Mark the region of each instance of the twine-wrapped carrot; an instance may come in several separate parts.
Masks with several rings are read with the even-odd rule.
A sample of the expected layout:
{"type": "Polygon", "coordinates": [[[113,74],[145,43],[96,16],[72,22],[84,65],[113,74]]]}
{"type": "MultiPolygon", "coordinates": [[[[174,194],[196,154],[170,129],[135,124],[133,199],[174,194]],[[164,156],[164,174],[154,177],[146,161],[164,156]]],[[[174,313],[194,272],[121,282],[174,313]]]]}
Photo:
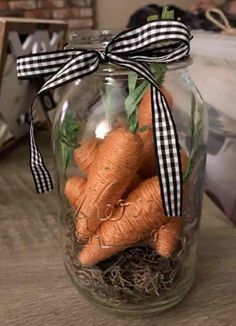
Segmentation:
{"type": "Polygon", "coordinates": [[[125,192],[123,196],[125,198],[127,197],[129,193],[139,186],[140,183],[144,181],[144,179],[138,174],[136,174],[133,179],[132,179],[125,192]]]}
{"type": "MultiPolygon", "coordinates": [[[[145,126],[149,126],[149,129],[145,131],[139,132],[139,135],[142,140],[144,145],[143,152],[143,157],[142,161],[140,165],[140,174],[145,178],[149,178],[155,175],[157,171],[155,154],[153,140],[152,122],[151,101],[151,93],[149,88],[144,95],[140,103],[138,111],[138,115],[139,127],[141,128],[145,126]]],[[[167,89],[162,86],[161,90],[166,99],[168,103],[169,108],[173,108],[173,100],[172,96],[167,89]]]]}
{"type": "Polygon", "coordinates": [[[72,207],[76,209],[80,206],[80,204],[82,201],[83,195],[85,191],[86,187],[86,180],[83,178],[78,176],[74,176],[68,178],[65,184],[64,191],[64,193],[72,207]]]}
{"type": "MultiPolygon", "coordinates": [[[[159,182],[157,177],[153,177],[144,181],[133,191],[129,195],[122,207],[118,207],[110,220],[104,222],[97,231],[95,235],[91,237],[88,244],[82,251],[80,255],[81,264],[90,265],[107,258],[131,245],[150,237],[156,229],[158,236],[157,241],[149,241],[150,246],[156,250],[161,255],[165,257],[170,257],[175,249],[178,237],[180,233],[182,224],[182,217],[174,217],[170,218],[164,216],[160,191],[159,182]]],[[[181,148],[181,159],[182,173],[186,170],[187,156],[184,150],[181,148]]]]}
{"type": "MultiPolygon", "coordinates": [[[[144,142],[143,155],[141,166],[140,165],[139,171],[140,175],[145,178],[149,178],[152,177],[157,174],[158,171],[157,166],[157,162],[156,157],[153,140],[152,133],[151,131],[144,131],[147,133],[148,132],[149,133],[150,132],[150,134],[146,134],[146,139],[142,141],[144,142]]],[[[183,149],[180,149],[182,172],[184,173],[186,166],[188,157],[183,149]]]]}
{"type": "Polygon", "coordinates": [[[153,239],[149,241],[149,245],[158,253],[162,256],[165,257],[170,257],[176,247],[181,230],[183,222],[183,218],[181,217],[169,217],[169,219],[167,223],[156,230],[157,231],[152,234],[153,239]]]}
{"type": "MultiPolygon", "coordinates": [[[[138,111],[138,115],[139,127],[143,127],[146,126],[152,127],[152,119],[151,100],[151,92],[149,88],[145,93],[139,105],[138,111]]],[[[169,108],[172,109],[173,105],[173,98],[169,91],[164,87],[162,85],[161,90],[167,101],[169,108]]]]}
{"type": "MultiPolygon", "coordinates": [[[[162,256],[165,257],[170,257],[174,250],[178,241],[178,238],[180,235],[181,230],[183,222],[183,218],[181,217],[169,217],[167,223],[155,231],[154,231],[152,235],[152,239],[149,241],[149,245],[158,253],[162,256]]],[[[188,157],[183,149],[180,150],[181,160],[181,164],[182,174],[184,174],[186,170],[188,157]]],[[[184,191],[186,190],[185,188],[184,191]]]]}
{"type": "Polygon", "coordinates": [[[97,138],[93,138],[85,141],[77,148],[74,151],[74,160],[77,165],[80,169],[81,171],[87,175],[94,161],[101,143],[101,140],[95,139],[97,138]]]}
{"type": "MultiPolygon", "coordinates": [[[[103,260],[123,250],[131,245],[144,240],[150,235],[152,231],[164,225],[168,222],[168,217],[164,216],[160,192],[159,182],[157,176],[144,181],[130,194],[122,207],[118,207],[112,219],[103,223],[82,250],[79,256],[79,259],[82,265],[91,265],[103,260]]],[[[169,249],[170,255],[173,249],[170,244],[169,249]]]]}
{"type": "Polygon", "coordinates": [[[155,153],[153,137],[152,130],[146,130],[148,131],[140,132],[139,135],[142,140],[144,145],[143,148],[143,155],[139,170],[140,175],[144,178],[149,178],[153,176],[157,173],[157,162],[155,153]]]}
{"type": "Polygon", "coordinates": [[[126,128],[117,128],[107,135],[104,141],[100,146],[95,161],[90,170],[88,176],[86,190],[86,197],[83,204],[80,209],[77,217],[76,228],[77,236],[84,239],[94,233],[106,215],[106,210],[109,209],[119,201],[130,183],[133,179],[139,167],[141,161],[143,145],[138,135],[131,133],[126,128]]]}

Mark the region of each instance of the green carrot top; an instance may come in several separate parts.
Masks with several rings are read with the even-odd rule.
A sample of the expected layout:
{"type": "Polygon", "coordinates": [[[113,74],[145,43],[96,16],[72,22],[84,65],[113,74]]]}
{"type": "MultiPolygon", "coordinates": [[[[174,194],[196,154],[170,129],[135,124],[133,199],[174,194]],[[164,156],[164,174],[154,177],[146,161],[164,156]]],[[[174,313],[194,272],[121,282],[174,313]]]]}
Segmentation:
{"type": "MultiPolygon", "coordinates": [[[[125,101],[125,106],[129,128],[130,132],[135,133],[139,129],[137,115],[138,106],[142,98],[147,90],[150,86],[149,82],[145,80],[138,84],[138,75],[134,72],[130,71],[128,77],[128,95],[125,101]]],[[[164,81],[165,75],[167,69],[165,64],[151,63],[150,67],[158,85],[161,86],[164,81]]],[[[169,10],[168,6],[164,6],[160,20],[169,19],[174,19],[175,14],[173,10],[169,10]]],[[[147,22],[158,20],[158,15],[152,15],[147,18],[147,22]]]]}

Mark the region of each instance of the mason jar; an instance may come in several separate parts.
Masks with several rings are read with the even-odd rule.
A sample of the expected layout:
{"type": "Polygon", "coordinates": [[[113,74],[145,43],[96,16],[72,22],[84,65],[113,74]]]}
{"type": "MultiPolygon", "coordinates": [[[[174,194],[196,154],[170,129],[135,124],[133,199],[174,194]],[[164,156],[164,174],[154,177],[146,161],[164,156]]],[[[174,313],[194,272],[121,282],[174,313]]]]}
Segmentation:
{"type": "MultiPolygon", "coordinates": [[[[132,71],[113,64],[103,63],[95,73],[69,83],[59,89],[60,99],[54,121],[52,139],[56,165],[60,206],[60,227],[65,267],[71,279],[81,294],[96,305],[117,314],[133,316],[146,316],[160,312],[173,306],[183,299],[193,284],[196,270],[196,258],[199,224],[201,214],[207,139],[207,125],[201,97],[188,74],[188,68],[193,59],[189,58],[167,65],[151,63],[150,67],[166,99],[175,123],[179,140],[183,189],[182,216],[168,217],[164,214],[161,196],[157,157],[155,152],[151,108],[150,84],[132,71]]],[[[71,36],[68,49],[84,48],[102,50],[114,35],[112,31],[93,31],[71,36]]]]}

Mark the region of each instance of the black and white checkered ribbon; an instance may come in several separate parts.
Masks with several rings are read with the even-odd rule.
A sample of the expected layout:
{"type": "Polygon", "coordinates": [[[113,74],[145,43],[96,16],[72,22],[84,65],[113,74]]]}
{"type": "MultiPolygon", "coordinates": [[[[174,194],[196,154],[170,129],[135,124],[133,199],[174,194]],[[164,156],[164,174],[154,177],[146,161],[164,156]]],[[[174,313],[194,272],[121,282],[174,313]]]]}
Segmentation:
{"type": "MultiPolygon", "coordinates": [[[[163,20],[150,22],[139,28],[122,32],[113,38],[106,46],[104,51],[77,49],[65,50],[47,53],[42,53],[24,57],[18,57],[17,64],[18,77],[21,79],[27,79],[52,75],[43,86],[38,94],[93,73],[98,69],[100,64],[105,63],[112,63],[134,71],[151,83],[153,126],[154,143],[157,155],[157,160],[164,211],[167,216],[180,216],[182,212],[182,182],[180,156],[178,138],[174,121],[165,98],[157,84],[148,64],[153,62],[166,64],[180,60],[189,54],[191,36],[188,27],[181,22],[170,20],[163,20]]],[[[31,161],[31,167],[36,186],[38,192],[46,192],[52,189],[52,183],[50,175],[44,165],[42,157],[36,145],[34,135],[34,107],[32,104],[32,119],[30,131],[31,161]]]]}

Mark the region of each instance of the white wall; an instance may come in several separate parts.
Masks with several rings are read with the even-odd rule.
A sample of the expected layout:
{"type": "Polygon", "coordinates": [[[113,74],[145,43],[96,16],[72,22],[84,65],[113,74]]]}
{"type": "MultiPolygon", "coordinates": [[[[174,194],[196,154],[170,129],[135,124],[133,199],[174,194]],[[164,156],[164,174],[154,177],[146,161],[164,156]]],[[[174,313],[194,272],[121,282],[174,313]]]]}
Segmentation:
{"type": "MultiPolygon", "coordinates": [[[[136,10],[141,7],[150,4],[160,4],[160,5],[173,3],[178,6],[186,9],[198,0],[162,0],[120,0],[97,0],[97,27],[100,28],[109,28],[107,29],[125,27],[131,14],[136,10]]],[[[215,2],[223,2],[220,0],[215,0],[215,2]]]]}

